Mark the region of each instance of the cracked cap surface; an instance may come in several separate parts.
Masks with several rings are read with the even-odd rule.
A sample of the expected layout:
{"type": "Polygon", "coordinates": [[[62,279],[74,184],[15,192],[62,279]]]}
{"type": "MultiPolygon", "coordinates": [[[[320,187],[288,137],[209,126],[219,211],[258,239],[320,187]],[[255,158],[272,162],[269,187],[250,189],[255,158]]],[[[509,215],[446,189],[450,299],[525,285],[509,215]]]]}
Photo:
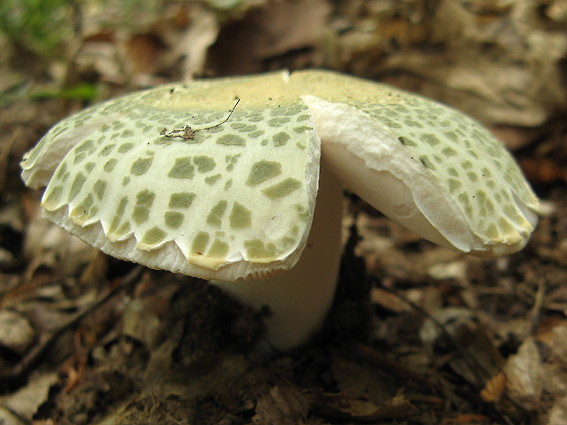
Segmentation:
{"type": "MultiPolygon", "coordinates": [[[[162,86],[95,105],[60,122],[24,157],[22,178],[33,188],[47,186],[42,201],[45,217],[111,255],[147,265],[210,279],[264,278],[294,266],[306,244],[315,205],[321,147],[329,138],[362,159],[368,168],[391,174],[405,182],[411,201],[448,243],[463,251],[483,251],[501,254],[494,246],[523,246],[537,221],[538,201],[509,153],[479,124],[449,107],[387,86],[326,71],[306,71],[200,81],[162,86]],[[459,237],[443,229],[444,224],[425,190],[439,191],[455,217],[474,237],[474,246],[451,240],[459,237]],[[381,140],[366,139],[363,129],[352,128],[344,142],[337,140],[341,124],[331,113],[335,104],[340,106],[344,121],[368,120],[381,140]],[[188,126],[195,132],[191,138],[167,137],[162,132],[182,129],[188,126]],[[223,124],[238,98],[239,106],[223,124]],[[407,177],[413,168],[421,178],[407,177]]],[[[340,154],[330,159],[340,163],[340,154]]]]}

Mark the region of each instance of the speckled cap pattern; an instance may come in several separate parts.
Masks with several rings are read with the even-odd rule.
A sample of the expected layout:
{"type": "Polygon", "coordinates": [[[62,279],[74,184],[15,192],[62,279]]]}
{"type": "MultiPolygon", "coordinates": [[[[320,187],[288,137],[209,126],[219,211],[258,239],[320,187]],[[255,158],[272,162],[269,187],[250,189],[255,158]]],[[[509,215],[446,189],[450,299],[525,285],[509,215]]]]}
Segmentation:
{"type": "Polygon", "coordinates": [[[320,148],[307,107],[300,100],[262,108],[248,106],[245,96],[224,124],[238,93],[230,93],[223,106],[192,110],[179,110],[168,107],[177,98],[185,98],[187,89],[177,86],[168,86],[128,96],[90,108],[59,123],[42,140],[26,159],[25,165],[43,162],[43,152],[53,149],[64,140],[73,140],[74,146],[67,143],[50,181],[41,181],[38,185],[48,183],[42,202],[46,217],[90,243],[115,256],[133,260],[158,268],[164,268],[205,277],[230,278],[233,272],[257,278],[269,276],[274,265],[289,269],[299,257],[309,233],[317,189],[320,148]],[[189,126],[196,133],[190,138],[165,136],[173,131],[189,126]]]}
{"type": "Polygon", "coordinates": [[[509,153],[476,122],[443,105],[376,83],[324,71],[305,71],[291,74],[287,72],[168,85],[133,94],[93,106],[58,123],[22,161],[23,178],[30,187],[47,186],[42,201],[45,217],[108,254],[154,267],[211,279],[264,278],[295,265],[306,243],[315,205],[321,149],[319,135],[325,144],[325,134],[315,127],[304,96],[313,96],[329,102],[349,105],[376,121],[401,148],[400,152],[416,163],[461,212],[475,232],[490,243],[508,243],[515,234],[533,231],[533,219],[527,220],[523,211],[537,210],[537,201],[509,153]],[[239,98],[240,103],[230,112],[239,98]]]}

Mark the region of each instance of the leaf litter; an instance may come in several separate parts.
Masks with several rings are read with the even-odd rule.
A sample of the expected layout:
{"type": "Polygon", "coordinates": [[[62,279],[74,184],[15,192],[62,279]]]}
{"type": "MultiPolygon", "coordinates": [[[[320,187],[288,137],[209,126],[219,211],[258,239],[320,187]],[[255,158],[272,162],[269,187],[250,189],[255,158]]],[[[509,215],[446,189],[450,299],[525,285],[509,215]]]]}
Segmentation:
{"type": "Polygon", "coordinates": [[[438,1],[410,0],[315,0],[210,2],[148,2],[148,7],[133,11],[129,2],[79,3],[79,16],[65,7],[57,13],[74,31],[63,31],[56,50],[48,54],[28,34],[15,40],[3,33],[2,90],[0,117],[0,321],[0,418],[8,424],[80,424],[157,423],[170,424],[323,424],[327,423],[567,424],[567,276],[566,127],[563,117],[566,109],[567,3],[563,0],[438,1]],[[433,245],[396,226],[350,194],[344,228],[346,246],[337,298],[324,328],[306,347],[268,359],[259,358],[253,348],[263,335],[262,317],[270,312],[252,312],[203,282],[143,269],[104,256],[42,220],[37,213],[38,193],[25,190],[18,177],[20,157],[59,119],[85,106],[84,98],[69,98],[64,89],[86,82],[96,89],[96,100],[166,81],[284,68],[325,67],[383,81],[437,98],[468,112],[491,127],[514,151],[544,203],[545,212],[531,242],[523,252],[498,260],[469,259],[433,245]],[[55,93],[45,98],[33,93],[55,93]]]}

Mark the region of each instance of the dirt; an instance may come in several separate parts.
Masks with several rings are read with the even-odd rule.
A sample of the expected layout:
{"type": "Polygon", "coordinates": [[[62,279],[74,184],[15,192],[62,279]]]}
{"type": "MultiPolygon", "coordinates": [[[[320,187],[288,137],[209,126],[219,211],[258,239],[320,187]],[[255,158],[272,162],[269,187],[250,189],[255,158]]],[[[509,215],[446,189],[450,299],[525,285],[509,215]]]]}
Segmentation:
{"type": "Polygon", "coordinates": [[[10,329],[0,341],[0,419],[10,424],[369,424],[567,424],[567,167],[566,85],[567,7],[564,1],[509,2],[345,1],[301,0],[284,2],[233,1],[231,7],[214,7],[215,2],[151,2],[153,8],[133,10],[118,1],[98,11],[84,8],[80,27],[76,13],[65,10],[72,28],[53,50],[29,39],[4,36],[0,40],[7,49],[2,58],[0,88],[0,314],[0,329],[10,329]],[[512,150],[543,203],[541,220],[525,250],[499,259],[470,258],[436,246],[395,225],[351,193],[344,193],[348,212],[344,222],[346,241],[335,302],[322,330],[304,347],[266,357],[255,350],[265,333],[262,321],[270,311],[251,311],[205,281],[147,269],[103,255],[41,219],[38,208],[41,192],[25,188],[19,177],[19,160],[56,121],[96,101],[149,85],[192,77],[266,71],[281,68],[325,67],[383,81],[420,92],[459,107],[486,123],[512,150]],[[312,24],[307,29],[299,18],[303,17],[312,24]]]}

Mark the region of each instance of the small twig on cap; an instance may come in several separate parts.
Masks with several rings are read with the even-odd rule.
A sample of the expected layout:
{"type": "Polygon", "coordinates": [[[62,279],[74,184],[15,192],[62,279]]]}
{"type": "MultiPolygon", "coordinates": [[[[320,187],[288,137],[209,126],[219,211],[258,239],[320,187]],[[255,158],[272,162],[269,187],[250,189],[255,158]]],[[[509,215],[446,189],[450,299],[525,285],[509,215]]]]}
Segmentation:
{"type": "Polygon", "coordinates": [[[229,120],[240,101],[238,98],[237,101],[231,110],[228,116],[221,122],[213,126],[208,127],[194,130],[188,125],[181,129],[177,129],[169,131],[167,128],[163,128],[160,132],[160,135],[169,138],[174,138],[179,137],[183,140],[190,140],[194,139],[195,133],[199,131],[215,128],[225,123],[229,120]]]}

